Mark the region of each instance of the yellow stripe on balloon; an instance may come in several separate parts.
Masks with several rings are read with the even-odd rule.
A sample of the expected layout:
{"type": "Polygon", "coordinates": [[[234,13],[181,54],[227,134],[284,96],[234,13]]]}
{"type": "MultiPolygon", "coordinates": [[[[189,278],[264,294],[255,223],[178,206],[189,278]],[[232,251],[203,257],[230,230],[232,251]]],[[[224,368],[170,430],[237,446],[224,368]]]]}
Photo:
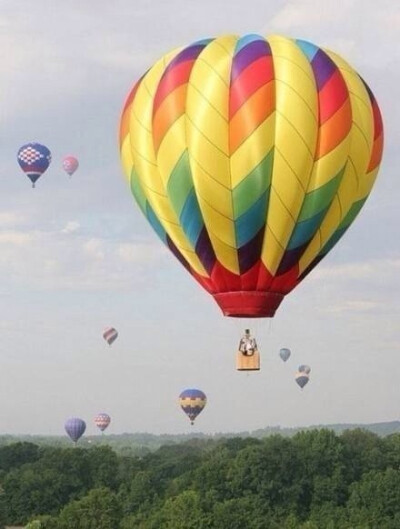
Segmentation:
{"type": "Polygon", "coordinates": [[[262,260],[271,274],[276,272],[297,220],[309,182],[313,166],[316,147],[318,127],[317,119],[318,113],[318,103],[315,82],[311,66],[306,57],[292,40],[280,37],[270,37],[269,42],[273,56],[276,90],[275,152],[267,221],[267,227],[263,243],[262,260]]]}
{"type": "Polygon", "coordinates": [[[131,146],[134,164],[137,170],[143,191],[156,216],[175,245],[197,273],[207,277],[206,272],[198,258],[190,242],[186,237],[168,198],[163,180],[157,167],[157,163],[152,135],[153,99],[158,83],[167,64],[179,53],[175,50],[156,63],[147,73],[137,91],[132,106],[130,123],[131,139],[131,146]]]}
{"type": "Polygon", "coordinates": [[[130,143],[130,134],[129,131],[123,140],[120,151],[122,164],[125,178],[130,184],[131,173],[132,175],[132,170],[134,165],[133,160],[130,143]]]}
{"type": "Polygon", "coordinates": [[[349,153],[345,171],[337,193],[318,231],[304,253],[299,262],[299,275],[303,272],[317,256],[339,226],[341,222],[345,217],[354,203],[368,195],[373,185],[374,177],[365,178],[372,150],[373,138],[373,119],[371,103],[366,89],[357,73],[341,58],[335,54],[325,51],[337,65],[344,79],[349,91],[353,121],[349,136],[349,153]]]}
{"type": "Polygon", "coordinates": [[[177,163],[185,151],[186,149],[186,144],[185,125],[186,121],[184,115],[181,115],[172,125],[165,134],[159,148],[157,155],[157,161],[160,172],[162,176],[165,188],[167,188],[170,177],[177,163]]]}
{"type": "Polygon", "coordinates": [[[202,214],[213,248],[220,263],[234,273],[239,273],[233,216],[232,188],[229,153],[229,96],[231,64],[237,38],[232,35],[213,40],[201,53],[193,66],[188,86],[186,112],[186,124],[188,151],[194,186],[202,214]]]}
{"type": "Polygon", "coordinates": [[[275,140],[275,112],[273,112],[243,143],[231,156],[230,162],[231,172],[232,188],[234,188],[244,180],[249,174],[265,157],[272,148],[275,140]]]}
{"type": "Polygon", "coordinates": [[[333,179],[345,166],[347,161],[350,142],[350,132],[340,144],[327,154],[315,162],[309,184],[307,189],[307,193],[311,192],[321,187],[333,179]]]}

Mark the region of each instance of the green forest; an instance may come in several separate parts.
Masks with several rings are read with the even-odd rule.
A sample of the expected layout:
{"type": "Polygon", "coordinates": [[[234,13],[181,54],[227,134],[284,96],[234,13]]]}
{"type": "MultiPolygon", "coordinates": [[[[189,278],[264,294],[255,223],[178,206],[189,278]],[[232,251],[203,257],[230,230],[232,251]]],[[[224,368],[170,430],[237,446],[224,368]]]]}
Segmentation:
{"type": "Polygon", "coordinates": [[[16,526],[37,529],[400,529],[400,433],[382,437],[362,429],[348,430],[339,435],[333,431],[321,429],[301,432],[289,437],[274,434],[264,438],[192,439],[183,443],[166,445],[143,455],[129,455],[115,451],[105,443],[83,448],[68,448],[23,442],[4,444],[0,447],[0,527],[16,526]]]}

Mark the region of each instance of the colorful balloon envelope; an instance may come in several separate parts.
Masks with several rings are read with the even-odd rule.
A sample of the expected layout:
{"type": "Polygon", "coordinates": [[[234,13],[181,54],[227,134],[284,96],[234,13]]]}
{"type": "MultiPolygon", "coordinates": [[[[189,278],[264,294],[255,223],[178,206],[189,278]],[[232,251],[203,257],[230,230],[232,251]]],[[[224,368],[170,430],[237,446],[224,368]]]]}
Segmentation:
{"type": "Polygon", "coordinates": [[[380,164],[383,144],[383,127],[379,108],[371,91],[356,71],[337,55],[308,42],[277,36],[266,38],[256,35],[237,36],[230,35],[199,41],[164,56],[134,85],[123,109],[120,128],[120,146],[122,162],[132,192],[142,212],[161,239],[191,274],[214,298],[227,317],[272,317],[285,296],[294,289],[336,244],[356,217],[371,191],[380,164]]]}
{"type": "Polygon", "coordinates": [[[303,372],[297,372],[295,376],[295,380],[298,385],[299,385],[302,390],[309,381],[309,375],[303,372]]]}
{"type": "Polygon", "coordinates": [[[23,171],[32,183],[32,187],[35,187],[36,182],[45,171],[46,171],[50,164],[52,159],[50,150],[45,146],[35,142],[31,142],[22,146],[19,150],[17,156],[18,163],[23,171]]]}
{"type": "Polygon", "coordinates": [[[290,349],[286,348],[281,348],[279,354],[280,358],[285,362],[290,358],[291,354],[291,353],[290,349]]]}
{"type": "Polygon", "coordinates": [[[70,156],[65,156],[62,163],[63,168],[67,173],[70,177],[77,170],[79,166],[79,162],[77,158],[69,155],[70,156]]]}
{"type": "Polygon", "coordinates": [[[309,375],[311,371],[311,367],[307,365],[300,365],[298,369],[298,372],[304,373],[308,375],[309,375]]]}
{"type": "Polygon", "coordinates": [[[207,397],[201,390],[197,389],[185,389],[179,396],[179,403],[181,407],[184,412],[188,417],[192,425],[197,417],[202,411],[206,405],[207,401],[207,397]]]}
{"type": "Polygon", "coordinates": [[[107,328],[103,333],[103,337],[107,342],[110,346],[116,340],[118,336],[118,333],[116,329],[111,327],[109,328],[107,328]]]}
{"type": "Polygon", "coordinates": [[[86,429],[86,422],[79,418],[73,417],[67,420],[65,424],[65,428],[66,432],[74,443],[76,443],[84,433],[86,429]]]}
{"type": "Polygon", "coordinates": [[[95,424],[101,431],[102,432],[106,431],[105,430],[109,425],[111,421],[111,417],[107,414],[105,413],[101,413],[96,416],[94,420],[95,424]]]}

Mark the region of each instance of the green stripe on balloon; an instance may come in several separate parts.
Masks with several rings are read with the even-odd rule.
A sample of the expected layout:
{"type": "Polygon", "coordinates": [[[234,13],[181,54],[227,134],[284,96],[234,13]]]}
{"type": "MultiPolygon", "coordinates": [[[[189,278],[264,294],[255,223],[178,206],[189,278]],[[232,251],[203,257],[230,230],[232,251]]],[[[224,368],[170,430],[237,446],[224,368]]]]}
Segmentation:
{"type": "Polygon", "coordinates": [[[146,210],[147,200],[142,188],[140,181],[135,169],[132,169],[130,180],[130,185],[131,191],[143,214],[146,215],[146,210]]]}
{"type": "Polygon", "coordinates": [[[186,149],[182,154],[171,173],[167,187],[167,192],[174,210],[178,217],[182,214],[181,213],[189,194],[193,188],[193,183],[190,169],[188,153],[186,149]]]}
{"type": "Polygon", "coordinates": [[[331,179],[324,185],[306,194],[300,213],[298,220],[301,222],[307,220],[328,207],[332,201],[340,185],[344,172],[345,167],[343,167],[336,176],[331,179]]]}
{"type": "Polygon", "coordinates": [[[272,148],[263,159],[233,190],[232,196],[233,198],[233,209],[235,221],[236,220],[241,217],[266,191],[270,187],[273,164],[274,151],[272,148]]]}

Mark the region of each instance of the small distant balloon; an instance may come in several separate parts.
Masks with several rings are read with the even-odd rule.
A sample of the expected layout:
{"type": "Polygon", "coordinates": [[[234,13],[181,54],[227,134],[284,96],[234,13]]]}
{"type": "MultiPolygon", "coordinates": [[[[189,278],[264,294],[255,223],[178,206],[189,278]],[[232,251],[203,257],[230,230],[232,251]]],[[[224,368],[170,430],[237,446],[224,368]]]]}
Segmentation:
{"type": "Polygon", "coordinates": [[[192,425],[197,417],[202,411],[206,405],[207,401],[207,398],[204,392],[198,389],[185,389],[179,396],[179,403],[181,407],[184,412],[188,417],[192,425]]]}
{"type": "Polygon", "coordinates": [[[297,372],[295,376],[295,380],[298,385],[299,385],[302,390],[309,381],[309,377],[306,373],[302,372],[297,372]]]}
{"type": "Polygon", "coordinates": [[[299,372],[304,373],[308,375],[310,374],[311,370],[310,366],[306,365],[300,365],[298,369],[299,372]]]}
{"type": "Polygon", "coordinates": [[[36,182],[45,171],[46,171],[50,164],[52,159],[50,150],[45,146],[35,142],[30,142],[20,147],[17,156],[18,162],[22,170],[31,181],[33,188],[36,182]]]}
{"type": "Polygon", "coordinates": [[[77,158],[73,156],[69,155],[65,156],[62,162],[63,169],[64,169],[69,176],[73,176],[71,175],[77,170],[79,166],[79,162],[77,158]]]}
{"type": "Polygon", "coordinates": [[[111,417],[107,414],[105,413],[101,413],[96,416],[94,420],[95,424],[101,431],[102,432],[106,431],[105,430],[109,425],[111,421],[111,417]]]}
{"type": "Polygon", "coordinates": [[[79,418],[73,417],[67,420],[64,427],[66,432],[73,442],[76,443],[84,433],[86,429],[86,422],[79,418]]]}
{"type": "Polygon", "coordinates": [[[103,332],[103,337],[107,342],[110,346],[116,340],[118,336],[118,333],[116,329],[112,327],[108,328],[103,332]]]}
{"type": "Polygon", "coordinates": [[[290,358],[291,354],[291,353],[290,349],[286,348],[281,348],[279,354],[280,358],[285,362],[290,358]]]}

